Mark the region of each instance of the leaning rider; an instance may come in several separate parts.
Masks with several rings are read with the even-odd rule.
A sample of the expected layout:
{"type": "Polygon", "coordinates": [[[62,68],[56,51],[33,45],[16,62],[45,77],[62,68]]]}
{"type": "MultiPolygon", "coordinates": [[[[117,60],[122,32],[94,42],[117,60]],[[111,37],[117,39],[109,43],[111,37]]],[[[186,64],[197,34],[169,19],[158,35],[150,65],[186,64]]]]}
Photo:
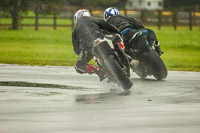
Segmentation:
{"type": "Polygon", "coordinates": [[[98,75],[101,81],[102,80],[105,78],[103,72],[96,66],[87,63],[94,57],[92,53],[93,44],[92,42],[98,38],[103,38],[104,36],[103,31],[107,31],[113,33],[118,33],[119,35],[120,31],[118,29],[113,26],[109,24],[105,21],[99,18],[93,17],[91,17],[89,10],[85,9],[81,9],[76,12],[74,16],[74,26],[72,34],[72,41],[74,50],[78,57],[77,61],[75,65],[75,68],[77,72],[82,74],[85,73],[93,74],[94,73],[98,75]]]}
{"type": "Polygon", "coordinates": [[[134,40],[132,39],[137,39],[137,37],[143,35],[147,35],[147,39],[149,44],[151,44],[155,46],[155,49],[160,56],[163,52],[160,50],[159,43],[157,40],[156,36],[154,31],[149,29],[145,28],[143,24],[135,19],[130,17],[126,16],[119,15],[119,13],[118,9],[113,7],[110,7],[106,9],[104,13],[104,18],[108,23],[113,25],[117,27],[121,32],[122,35],[124,39],[124,43],[126,47],[131,47],[132,44],[133,46],[134,40]]]}

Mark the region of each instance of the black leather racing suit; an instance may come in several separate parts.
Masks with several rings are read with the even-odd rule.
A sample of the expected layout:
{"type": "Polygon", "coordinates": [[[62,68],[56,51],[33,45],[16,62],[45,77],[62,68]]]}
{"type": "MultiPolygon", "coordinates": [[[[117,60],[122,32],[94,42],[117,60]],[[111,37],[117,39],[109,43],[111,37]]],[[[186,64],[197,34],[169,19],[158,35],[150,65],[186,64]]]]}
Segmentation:
{"type": "Polygon", "coordinates": [[[75,65],[75,68],[77,72],[82,73],[86,73],[87,71],[86,67],[88,62],[93,58],[92,51],[92,46],[93,48],[92,42],[98,38],[101,37],[103,38],[104,36],[103,31],[108,31],[111,33],[118,33],[119,35],[120,31],[119,30],[102,19],[94,17],[90,17],[84,16],[80,18],[79,18],[73,30],[72,35],[72,40],[73,46],[75,53],[79,56],[75,65]]]}
{"type": "MultiPolygon", "coordinates": [[[[156,35],[154,31],[150,29],[145,28],[143,24],[135,19],[127,16],[117,15],[115,16],[110,16],[110,18],[106,21],[110,24],[114,25],[116,27],[122,32],[128,28],[131,28],[131,30],[128,30],[124,35],[122,34],[124,39],[124,43],[127,48],[128,46],[128,42],[135,33],[143,29],[144,29],[148,30],[148,34],[147,39],[149,43],[149,44],[153,44],[154,41],[157,41],[156,35]]],[[[156,47],[156,52],[157,50],[159,54],[161,52],[160,47],[156,47]]]]}
{"type": "Polygon", "coordinates": [[[110,16],[110,18],[106,21],[109,23],[115,26],[121,31],[122,31],[126,28],[131,27],[133,29],[140,29],[144,28],[144,25],[140,22],[133,18],[127,16],[117,15],[115,16],[110,16]]]}

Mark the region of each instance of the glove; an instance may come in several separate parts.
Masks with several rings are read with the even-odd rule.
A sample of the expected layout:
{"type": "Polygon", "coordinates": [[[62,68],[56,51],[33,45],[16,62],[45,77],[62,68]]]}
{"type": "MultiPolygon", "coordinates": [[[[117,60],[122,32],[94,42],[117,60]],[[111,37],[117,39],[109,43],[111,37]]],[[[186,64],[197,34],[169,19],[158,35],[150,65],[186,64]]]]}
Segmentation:
{"type": "Polygon", "coordinates": [[[99,72],[98,71],[98,67],[90,64],[87,64],[86,68],[88,73],[91,74],[99,72]]]}

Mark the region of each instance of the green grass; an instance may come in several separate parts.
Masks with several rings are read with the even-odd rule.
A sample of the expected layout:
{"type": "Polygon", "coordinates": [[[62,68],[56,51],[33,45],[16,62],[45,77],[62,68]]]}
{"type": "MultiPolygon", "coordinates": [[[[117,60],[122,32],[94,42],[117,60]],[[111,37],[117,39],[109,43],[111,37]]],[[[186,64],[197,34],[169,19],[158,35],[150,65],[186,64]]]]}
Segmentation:
{"type": "Polygon", "coordinates": [[[26,16],[31,17],[35,16],[35,15],[34,11],[30,10],[28,12],[24,13],[23,12],[21,16],[24,16],[22,17],[26,16]]]}
{"type": "MultiPolygon", "coordinates": [[[[60,24],[64,24],[71,25],[72,23],[71,19],[57,19],[56,23],[59,25],[60,24]]],[[[27,19],[22,19],[21,22],[21,24],[33,24],[34,26],[35,22],[35,19],[30,18],[32,19],[25,18],[27,19]]],[[[53,19],[44,19],[40,18],[39,20],[39,24],[53,24],[53,19]]],[[[9,22],[8,20],[7,22],[9,22]]]]}
{"type": "Polygon", "coordinates": [[[38,31],[31,30],[27,29],[18,31],[6,30],[0,31],[0,63],[18,64],[37,65],[73,65],[76,61],[77,56],[74,54],[72,45],[71,34],[71,29],[66,29],[64,30],[60,29],[56,30],[46,29],[41,29],[38,31]]]}
{"type": "Polygon", "coordinates": [[[5,19],[0,19],[0,23],[3,24],[11,24],[12,22],[11,18],[3,18],[5,19]]]}
{"type": "Polygon", "coordinates": [[[171,28],[167,27],[164,27],[160,30],[158,30],[154,28],[157,35],[157,37],[161,43],[161,47],[164,52],[165,53],[161,56],[165,63],[168,69],[172,70],[176,70],[195,71],[200,71],[200,32],[199,27],[194,27],[192,31],[189,31],[189,27],[188,27],[182,26],[184,27],[178,27],[177,31],[175,31],[171,28]]]}
{"type": "MultiPolygon", "coordinates": [[[[35,15],[33,11],[28,11],[28,12],[21,14],[21,17],[24,18],[20,20],[20,24],[33,24],[34,26],[35,22],[35,15]],[[30,18],[25,18],[27,17],[32,17],[30,18]]],[[[39,15],[39,21],[38,19],[39,24],[53,24],[53,15],[51,14],[46,15],[40,14],[39,15]]],[[[59,15],[57,15],[57,24],[66,25],[64,24],[70,25],[72,24],[72,20],[71,19],[63,18],[61,19],[59,15]]],[[[12,22],[11,17],[7,18],[0,18],[0,24],[11,24],[12,22]]]]}
{"type": "MultiPolygon", "coordinates": [[[[71,35],[72,30],[69,28],[58,28],[56,31],[51,28],[39,28],[39,32],[29,28],[23,28],[23,30],[16,31],[10,30],[0,30],[0,63],[16,64],[31,65],[45,65],[68,66],[73,66],[77,60],[77,56],[73,51],[71,35]]],[[[175,31],[170,27],[162,27],[162,30],[159,30],[155,27],[148,27],[155,30],[158,39],[161,43],[161,48],[165,53],[161,57],[167,66],[168,70],[173,70],[196,71],[200,71],[200,43],[199,45],[200,39],[200,31],[198,27],[194,28],[193,31],[189,31],[189,27],[178,27],[177,31],[175,31]]]]}
{"type": "MultiPolygon", "coordinates": [[[[56,22],[59,26],[60,24],[63,25],[71,25],[72,24],[72,20],[70,19],[60,19],[58,18],[56,22]]],[[[35,21],[35,19],[33,18],[25,18],[21,20],[20,23],[21,24],[32,24],[34,27],[35,21]]],[[[51,19],[39,18],[39,24],[53,24],[53,19],[51,19]]],[[[11,24],[12,22],[11,18],[3,18],[5,19],[1,19],[0,22],[2,24],[11,24]]]]}

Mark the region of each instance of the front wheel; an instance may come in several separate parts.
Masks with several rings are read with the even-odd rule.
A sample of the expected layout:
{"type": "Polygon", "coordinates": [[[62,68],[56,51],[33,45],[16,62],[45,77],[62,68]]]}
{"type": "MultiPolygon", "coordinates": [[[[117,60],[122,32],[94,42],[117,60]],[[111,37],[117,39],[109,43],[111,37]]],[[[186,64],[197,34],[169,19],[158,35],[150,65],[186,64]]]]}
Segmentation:
{"type": "Polygon", "coordinates": [[[102,67],[105,74],[107,75],[108,79],[116,83],[120,86],[125,90],[129,90],[132,86],[133,84],[129,77],[126,74],[122,69],[118,61],[114,51],[105,40],[104,42],[103,42],[99,44],[94,47],[93,52],[96,57],[100,59],[100,63],[102,67]]]}
{"type": "Polygon", "coordinates": [[[122,69],[119,64],[114,55],[110,55],[106,58],[108,59],[104,59],[105,70],[108,75],[108,78],[114,82],[115,82],[125,90],[127,90],[131,88],[133,84],[132,82],[126,74],[122,69]]]}

